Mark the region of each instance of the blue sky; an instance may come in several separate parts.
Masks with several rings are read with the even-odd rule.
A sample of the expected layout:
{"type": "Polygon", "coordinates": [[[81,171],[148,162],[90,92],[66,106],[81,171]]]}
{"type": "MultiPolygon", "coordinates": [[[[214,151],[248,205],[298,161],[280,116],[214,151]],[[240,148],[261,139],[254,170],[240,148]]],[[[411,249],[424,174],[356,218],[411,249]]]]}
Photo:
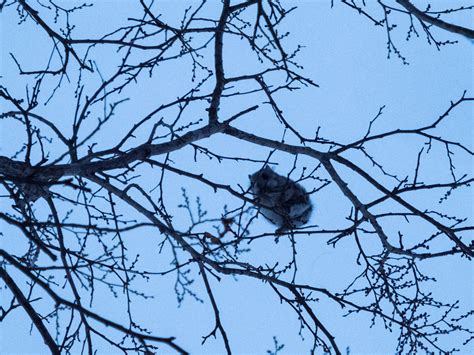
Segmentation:
{"type": "MultiPolygon", "coordinates": [[[[331,9],[329,1],[295,1],[298,7],[288,18],[283,27],[292,33],[284,42],[289,48],[304,44],[297,61],[305,68],[300,71],[320,86],[277,95],[282,110],[296,128],[310,138],[320,125],[322,137],[345,143],[364,137],[370,121],[385,104],[384,114],[373,127],[373,132],[381,132],[399,127],[412,128],[432,121],[447,109],[451,100],[457,100],[465,89],[472,95],[473,69],[472,43],[461,37],[433,30],[441,38],[458,40],[459,44],[446,46],[439,52],[422,37],[406,43],[402,28],[394,38],[410,64],[405,66],[396,58],[387,59],[385,31],[377,28],[349,8],[339,4],[331,9]]],[[[284,354],[307,353],[312,344],[309,333],[298,334],[299,322],[287,305],[281,304],[273,291],[259,281],[228,277],[219,282],[210,278],[234,353],[260,354],[273,347],[273,335],[285,345],[284,354]]],[[[175,276],[171,274],[148,282],[138,281],[136,285],[155,297],[147,301],[138,299],[132,305],[137,318],[160,336],[175,335],[178,343],[193,354],[223,353],[222,339],[211,339],[201,347],[201,337],[212,331],[214,315],[201,281],[198,276],[193,289],[205,302],[201,303],[188,296],[178,308],[174,291],[175,276]]],[[[150,78],[144,75],[122,94],[131,98],[121,106],[112,122],[96,139],[99,149],[104,149],[119,141],[120,135],[159,104],[172,100],[190,86],[189,62],[165,62],[150,78]]],[[[341,291],[359,271],[355,263],[357,255],[353,240],[344,240],[334,248],[327,245],[328,236],[316,234],[298,239],[298,282],[341,291]]],[[[18,96],[24,95],[25,78],[18,75],[9,53],[14,53],[26,68],[37,68],[46,62],[50,44],[36,26],[28,21],[18,30],[14,7],[9,7],[1,15],[2,69],[1,83],[18,96]]],[[[387,332],[380,321],[370,328],[370,316],[358,315],[343,318],[344,311],[322,296],[315,307],[318,316],[336,338],[341,350],[350,347],[352,354],[391,354],[396,346],[396,334],[387,332]]],[[[419,262],[421,267],[439,280],[430,286],[440,299],[450,303],[459,298],[466,310],[473,309],[473,264],[452,256],[444,259],[419,262]]],[[[209,215],[219,215],[227,204],[230,210],[241,203],[224,192],[214,193],[212,189],[180,176],[166,175],[165,201],[183,229],[190,224],[186,212],[177,207],[183,201],[181,187],[185,187],[192,203],[198,195],[209,215]]],[[[248,186],[248,175],[259,168],[258,164],[227,162],[221,164],[203,157],[194,162],[192,149],[184,149],[171,156],[177,167],[205,175],[208,179],[229,184],[233,187],[248,186]]],[[[108,1],[83,11],[85,15],[74,17],[76,38],[105,33],[122,21],[139,13],[130,2],[108,1]]],[[[235,126],[278,141],[283,131],[262,96],[223,100],[220,116],[226,117],[256,103],[260,105],[259,110],[240,119],[235,126]]],[[[36,330],[32,330],[24,313],[18,311],[0,324],[0,352],[6,354],[41,353],[43,344],[36,330]]],[[[414,169],[417,152],[424,142],[395,139],[371,147],[373,153],[391,171],[403,177],[414,169]]],[[[310,223],[325,228],[344,225],[350,204],[335,186],[330,186],[312,196],[315,212],[310,223]]],[[[157,253],[160,240],[155,230],[143,229],[125,236],[130,255],[141,254],[140,265],[148,270],[159,271],[169,268],[170,250],[157,253]]],[[[37,111],[51,118],[68,133],[74,108],[73,90],[76,78],[71,76],[71,83],[65,82],[55,97],[37,111]]],[[[258,70],[259,65],[239,41],[225,37],[224,61],[227,75],[237,75],[258,70]]],[[[287,239],[275,244],[271,238],[251,244],[252,250],[243,259],[256,263],[288,262],[291,257],[291,246],[287,239]]],[[[220,135],[204,141],[203,145],[222,154],[265,159],[269,150],[220,135]]],[[[441,131],[447,136],[473,144],[472,105],[463,105],[452,114],[441,131]]],[[[124,319],[124,302],[98,286],[93,308],[119,321],[124,319]]],[[[2,120],[0,128],[1,141],[0,154],[10,156],[25,139],[13,123],[2,120]]],[[[460,194],[455,191],[455,198],[444,205],[445,212],[472,218],[473,197],[465,192],[460,194]]],[[[182,7],[198,2],[158,2],[155,9],[163,13],[163,20],[178,25],[182,7]]],[[[426,156],[421,177],[426,183],[444,173],[446,161],[426,156]]],[[[117,61],[114,50],[96,50],[97,64],[104,78],[112,72],[117,61]]],[[[341,173],[355,190],[363,194],[365,203],[377,194],[341,168],[341,173]]],[[[277,173],[286,174],[293,164],[293,157],[277,151],[273,157],[277,173]]],[[[151,190],[156,184],[158,172],[141,167],[140,186],[151,190]]],[[[196,105],[185,112],[183,121],[206,117],[205,105],[196,105]]],[[[261,216],[253,226],[252,233],[272,232],[272,226],[261,216]]],[[[440,198],[439,194],[414,198],[421,208],[428,208],[440,198]]],[[[1,244],[23,248],[13,230],[2,238],[1,244]]],[[[458,170],[472,173],[471,161],[459,155],[458,170]]],[[[315,162],[300,156],[296,176],[304,166],[313,167],[315,162]]],[[[349,157],[368,170],[371,166],[356,153],[349,157]]],[[[441,341],[448,348],[463,341],[454,336],[441,341]]],[[[462,24],[469,23],[469,13],[451,17],[462,24]]],[[[99,82],[96,76],[84,79],[91,87],[99,82]]],[[[367,248],[377,247],[377,240],[366,239],[367,248]]],[[[56,85],[53,80],[45,85],[44,95],[56,85]]],[[[221,9],[217,5],[207,5],[210,13],[221,9]]],[[[139,132],[136,142],[146,136],[146,129],[139,132]]],[[[287,143],[297,143],[296,138],[288,134],[287,143]]],[[[172,116],[176,113],[170,109],[162,114],[172,116]]],[[[399,226],[396,222],[387,229],[396,230],[399,226]]]]}

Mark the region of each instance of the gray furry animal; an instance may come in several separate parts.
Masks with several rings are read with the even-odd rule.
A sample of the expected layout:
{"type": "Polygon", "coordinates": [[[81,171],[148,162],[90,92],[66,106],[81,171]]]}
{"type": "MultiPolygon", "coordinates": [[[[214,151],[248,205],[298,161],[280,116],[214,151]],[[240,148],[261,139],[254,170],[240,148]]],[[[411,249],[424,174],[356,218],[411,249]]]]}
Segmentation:
{"type": "Polygon", "coordinates": [[[265,166],[264,168],[249,176],[251,183],[251,190],[254,195],[254,200],[260,211],[268,220],[279,227],[278,231],[282,231],[299,227],[305,224],[309,221],[313,208],[310,200],[308,194],[303,187],[290,179],[274,172],[269,166],[265,166]]]}

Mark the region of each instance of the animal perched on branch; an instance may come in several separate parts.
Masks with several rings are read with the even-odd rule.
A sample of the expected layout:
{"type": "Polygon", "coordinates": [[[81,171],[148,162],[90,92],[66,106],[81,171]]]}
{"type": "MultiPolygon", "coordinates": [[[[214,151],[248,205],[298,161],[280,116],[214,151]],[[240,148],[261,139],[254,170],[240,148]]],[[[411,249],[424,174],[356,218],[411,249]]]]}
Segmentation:
{"type": "Polygon", "coordinates": [[[277,231],[281,232],[286,230],[300,227],[309,221],[313,208],[310,200],[308,194],[303,187],[287,177],[275,173],[269,166],[265,167],[249,176],[251,183],[251,190],[254,195],[254,200],[260,211],[268,220],[279,227],[277,231]]]}

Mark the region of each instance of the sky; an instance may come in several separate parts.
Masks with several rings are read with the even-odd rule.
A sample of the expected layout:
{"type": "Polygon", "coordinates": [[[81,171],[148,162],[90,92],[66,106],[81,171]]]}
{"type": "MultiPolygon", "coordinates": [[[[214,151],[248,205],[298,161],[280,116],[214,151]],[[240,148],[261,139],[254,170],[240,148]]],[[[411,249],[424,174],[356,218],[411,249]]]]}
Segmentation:
{"type": "MultiPolygon", "coordinates": [[[[290,48],[300,44],[305,45],[297,57],[303,73],[320,86],[277,95],[282,110],[296,128],[310,137],[320,127],[320,134],[326,138],[345,143],[364,137],[370,121],[384,105],[384,114],[372,128],[375,133],[401,127],[412,128],[434,120],[467,90],[472,96],[473,70],[473,43],[464,38],[433,30],[440,38],[459,40],[457,44],[443,47],[441,51],[427,44],[423,36],[406,43],[403,27],[394,38],[410,64],[404,66],[397,57],[387,58],[386,33],[346,6],[320,1],[292,1],[298,8],[285,19],[283,27],[292,34],[282,42],[290,48]]],[[[261,354],[273,348],[273,336],[284,345],[283,354],[309,353],[311,338],[307,332],[299,335],[299,323],[295,315],[268,286],[256,280],[229,277],[221,280],[210,279],[233,350],[237,354],[261,354]]],[[[201,346],[202,337],[212,330],[214,315],[201,281],[197,276],[193,289],[204,303],[187,296],[179,308],[174,294],[175,274],[146,281],[137,280],[137,286],[155,297],[148,300],[137,299],[132,306],[137,319],[161,336],[175,335],[178,343],[192,354],[223,353],[222,339],[211,339],[201,346]]],[[[96,137],[97,149],[105,149],[118,141],[121,134],[160,103],[172,100],[190,87],[189,63],[164,63],[150,78],[145,75],[122,94],[131,98],[120,107],[112,123],[96,137]]],[[[358,272],[355,262],[357,254],[353,241],[344,240],[334,248],[327,245],[328,236],[317,234],[298,239],[299,282],[341,291],[358,272]]],[[[1,84],[19,96],[23,95],[26,78],[17,76],[16,67],[9,54],[14,53],[28,69],[43,65],[48,59],[49,43],[38,27],[28,21],[18,28],[15,7],[8,7],[1,14],[1,84]]],[[[370,329],[370,315],[345,316],[338,306],[321,297],[314,309],[320,319],[333,334],[342,350],[349,346],[351,354],[394,354],[397,334],[386,331],[380,320],[370,329]]],[[[473,265],[465,260],[449,257],[442,260],[422,261],[419,266],[439,280],[429,287],[446,303],[459,299],[465,310],[473,309],[473,265]]],[[[178,225],[189,226],[189,217],[179,204],[183,203],[182,188],[186,189],[192,204],[198,197],[210,215],[219,215],[227,204],[230,210],[241,203],[224,192],[216,192],[184,177],[167,175],[165,179],[165,199],[178,225]]],[[[184,149],[172,155],[177,167],[202,174],[208,179],[229,184],[235,188],[248,186],[248,175],[259,168],[258,164],[227,162],[220,164],[201,156],[194,162],[192,149],[184,149]]],[[[140,10],[127,1],[103,1],[83,11],[83,15],[73,17],[77,37],[106,33],[129,17],[137,17],[140,10]]],[[[226,117],[255,103],[260,105],[259,110],[239,120],[236,127],[273,139],[281,139],[282,131],[269,106],[262,103],[262,96],[224,99],[219,115],[226,117]]],[[[47,353],[36,330],[31,330],[25,314],[20,310],[0,323],[0,353],[5,354],[47,353]]],[[[344,196],[332,185],[311,196],[315,209],[310,223],[326,228],[343,225],[350,207],[344,196]]],[[[140,265],[149,270],[160,271],[169,268],[170,250],[157,253],[160,240],[153,229],[143,229],[125,236],[129,255],[140,254],[140,265]]],[[[423,142],[395,140],[371,147],[374,154],[388,170],[403,176],[413,170],[416,163],[416,153],[423,142]]],[[[54,119],[67,133],[75,110],[73,97],[74,77],[70,83],[65,83],[48,105],[39,107],[38,111],[54,119]]],[[[241,42],[226,36],[224,58],[226,74],[230,76],[255,71],[259,65],[241,42]]],[[[245,260],[260,264],[291,260],[291,247],[287,239],[276,244],[269,238],[253,244],[245,260]]],[[[202,143],[221,154],[265,159],[270,151],[229,137],[217,136],[202,143]]],[[[464,105],[454,111],[443,130],[446,135],[473,144],[472,106],[464,105]]],[[[124,299],[114,299],[106,289],[97,288],[93,309],[119,321],[123,319],[124,299]]],[[[25,138],[15,128],[15,123],[2,120],[0,128],[0,155],[11,156],[25,138]]],[[[163,14],[162,20],[178,24],[183,8],[196,1],[155,1],[155,9],[163,14]]],[[[473,196],[463,192],[444,205],[446,211],[473,218],[473,196]]],[[[426,157],[421,177],[426,182],[440,177],[444,156],[441,152],[435,158],[426,157]]],[[[114,50],[94,51],[101,74],[105,77],[113,71],[118,62],[114,50]]],[[[277,151],[272,158],[278,172],[285,175],[293,166],[293,157],[277,151]]],[[[20,250],[23,246],[14,231],[2,224],[3,235],[0,244],[20,250]]],[[[149,190],[156,186],[158,172],[141,167],[140,185],[149,190]]],[[[369,202],[376,194],[341,168],[341,173],[369,202]]],[[[196,105],[185,112],[183,121],[206,117],[205,106],[196,105]]],[[[260,216],[251,230],[257,234],[274,228],[260,216]]],[[[460,155],[456,162],[459,172],[472,172],[471,162],[460,155]]],[[[438,195],[413,199],[422,206],[430,205],[439,199],[438,195]]],[[[306,166],[313,167],[315,162],[300,156],[296,175],[306,166]]],[[[464,340],[453,336],[440,342],[450,348],[464,340]]],[[[454,15],[450,19],[469,26],[469,15],[454,15]]],[[[365,168],[371,166],[358,155],[347,156],[365,168]]],[[[218,14],[220,6],[210,1],[206,12],[218,14]]],[[[87,82],[92,88],[99,79],[90,77],[87,82]]],[[[148,133],[144,130],[137,135],[137,142],[148,133]]],[[[374,240],[366,240],[367,248],[378,243],[374,240]]],[[[10,300],[2,289],[2,303],[10,300]]],[[[290,134],[286,142],[298,143],[290,134]]],[[[176,113],[170,110],[162,114],[171,116],[176,113]]],[[[211,64],[211,51],[205,61],[211,64]]],[[[99,350],[107,347],[98,341],[99,350]]],[[[52,142],[50,148],[54,152],[56,142],[52,142]]],[[[1,208],[9,208],[4,199],[1,208]]],[[[313,181],[306,189],[317,186],[313,181]]],[[[48,84],[51,93],[54,81],[48,84]]],[[[133,218],[134,212],[124,209],[133,218]]],[[[395,230],[399,225],[386,226],[395,230]]]]}

